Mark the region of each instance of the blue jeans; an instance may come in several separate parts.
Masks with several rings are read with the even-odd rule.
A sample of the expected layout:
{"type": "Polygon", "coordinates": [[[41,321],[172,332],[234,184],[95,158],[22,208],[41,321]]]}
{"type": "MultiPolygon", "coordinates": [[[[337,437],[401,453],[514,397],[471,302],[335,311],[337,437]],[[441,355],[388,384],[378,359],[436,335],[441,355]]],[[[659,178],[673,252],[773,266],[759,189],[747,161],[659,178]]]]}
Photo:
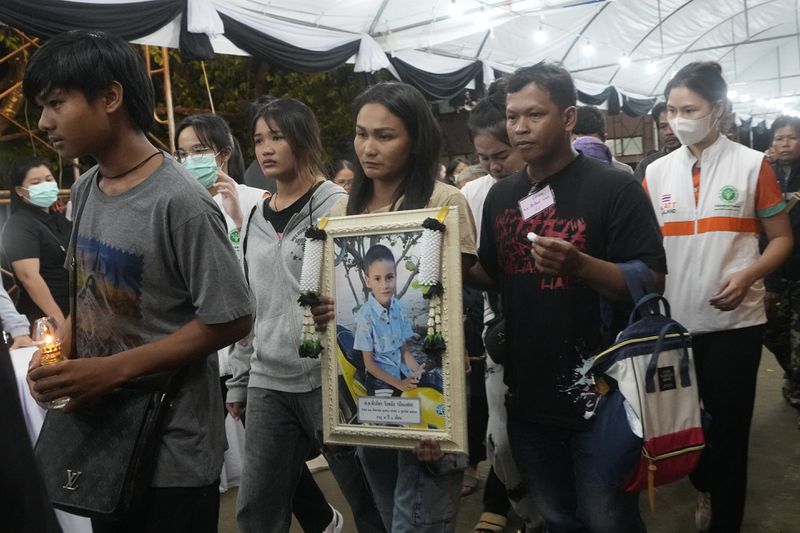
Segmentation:
{"type": "MultiPolygon", "coordinates": [[[[257,388],[247,388],[247,414],[245,434],[245,450],[241,484],[237,499],[237,523],[241,533],[284,533],[290,530],[293,498],[302,498],[303,494],[294,494],[311,448],[322,446],[322,409],[321,388],[305,393],[293,393],[257,388]]],[[[363,475],[356,461],[354,447],[322,447],[322,451],[338,484],[350,506],[360,533],[383,532],[383,526],[363,475]]]]}
{"type": "Polygon", "coordinates": [[[611,488],[597,476],[591,451],[591,431],[573,431],[549,425],[532,423],[509,417],[508,431],[512,452],[523,481],[545,522],[549,533],[642,533],[646,530],[639,513],[637,492],[629,493],[611,488]]]}
{"type": "Polygon", "coordinates": [[[360,447],[357,451],[377,506],[387,531],[394,533],[449,533],[454,532],[464,470],[467,464],[467,456],[463,454],[447,454],[439,461],[431,463],[420,463],[411,451],[360,447]]]}

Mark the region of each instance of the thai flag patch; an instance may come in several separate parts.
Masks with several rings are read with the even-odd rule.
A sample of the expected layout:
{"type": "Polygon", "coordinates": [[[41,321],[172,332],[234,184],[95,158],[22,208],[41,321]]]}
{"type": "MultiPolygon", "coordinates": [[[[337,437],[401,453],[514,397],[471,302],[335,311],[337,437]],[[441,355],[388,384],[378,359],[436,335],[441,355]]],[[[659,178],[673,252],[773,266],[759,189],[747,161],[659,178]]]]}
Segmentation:
{"type": "Polygon", "coordinates": [[[663,194],[661,197],[661,202],[663,203],[670,202],[671,200],[671,194],[663,194]]]}

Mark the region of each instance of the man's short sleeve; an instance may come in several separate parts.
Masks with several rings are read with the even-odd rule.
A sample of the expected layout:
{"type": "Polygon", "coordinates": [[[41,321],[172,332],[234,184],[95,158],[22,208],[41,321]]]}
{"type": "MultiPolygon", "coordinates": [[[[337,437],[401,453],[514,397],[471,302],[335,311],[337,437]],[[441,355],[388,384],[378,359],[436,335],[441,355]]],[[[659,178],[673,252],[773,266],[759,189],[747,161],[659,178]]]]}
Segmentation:
{"type": "Polygon", "coordinates": [[[655,272],[666,273],[666,257],[662,242],[662,236],[650,199],[639,182],[631,181],[625,184],[613,198],[607,226],[609,230],[607,237],[608,260],[617,263],[639,259],[655,272]]]}
{"type": "Polygon", "coordinates": [[[210,211],[205,211],[189,219],[173,231],[173,243],[176,260],[191,295],[197,318],[205,324],[217,324],[229,322],[251,314],[253,310],[253,303],[249,289],[244,280],[243,273],[233,250],[227,241],[227,234],[221,214],[210,211]]]}
{"type": "MultiPolygon", "coordinates": [[[[374,346],[373,329],[369,319],[366,314],[362,309],[356,316],[353,348],[357,350],[373,352],[374,350],[374,346]]],[[[366,302],[364,305],[368,305],[366,302]]]]}

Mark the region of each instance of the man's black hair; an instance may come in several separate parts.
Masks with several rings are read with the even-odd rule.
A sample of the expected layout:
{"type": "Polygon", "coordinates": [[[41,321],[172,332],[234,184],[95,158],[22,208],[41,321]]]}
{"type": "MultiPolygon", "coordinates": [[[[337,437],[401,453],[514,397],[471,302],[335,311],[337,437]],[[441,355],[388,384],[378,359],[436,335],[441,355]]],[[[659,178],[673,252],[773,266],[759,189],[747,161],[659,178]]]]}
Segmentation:
{"type": "Polygon", "coordinates": [[[786,115],[779,115],[774,121],[771,127],[771,132],[773,136],[780,129],[789,126],[794,130],[796,135],[800,136],[800,118],[786,115]]]}
{"type": "Polygon", "coordinates": [[[651,112],[651,117],[654,123],[658,124],[661,114],[666,113],[666,102],[662,101],[656,103],[651,112]]]}
{"type": "Polygon", "coordinates": [[[562,111],[570,106],[576,106],[577,100],[577,93],[570,73],[562,66],[552,63],[542,61],[532,66],[520,68],[510,77],[507,88],[507,93],[517,93],[532,82],[540,89],[548,92],[550,100],[562,111]]]}
{"type": "Polygon", "coordinates": [[[83,93],[87,101],[93,102],[116,81],[123,87],[123,104],[133,124],[143,132],[148,131],[152,125],[154,108],[154,90],[142,56],[132,46],[122,39],[113,35],[98,31],[75,30],[57,35],[46,42],[31,58],[26,67],[23,82],[24,95],[28,101],[32,102],[54,90],[77,90],[83,93]]]}
{"type": "Polygon", "coordinates": [[[577,108],[577,116],[575,125],[572,132],[577,135],[597,135],[605,139],[606,128],[605,130],[605,120],[602,112],[597,107],[591,106],[581,106],[577,108]]]}
{"type": "Polygon", "coordinates": [[[390,261],[394,266],[395,258],[391,250],[387,247],[383,245],[378,244],[371,247],[364,256],[364,273],[367,274],[370,266],[377,261],[390,261]]]}

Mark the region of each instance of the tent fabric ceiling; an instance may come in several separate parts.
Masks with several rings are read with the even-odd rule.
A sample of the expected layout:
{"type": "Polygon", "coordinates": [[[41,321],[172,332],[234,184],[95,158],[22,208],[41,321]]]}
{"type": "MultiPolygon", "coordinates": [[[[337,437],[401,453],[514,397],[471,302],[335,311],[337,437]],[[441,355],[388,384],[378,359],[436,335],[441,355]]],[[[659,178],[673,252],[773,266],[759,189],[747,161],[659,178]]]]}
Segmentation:
{"type": "MultiPolygon", "coordinates": [[[[337,52],[340,61],[346,45],[358,44],[358,51],[352,59],[358,72],[388,68],[398,77],[389,60],[399,58],[406,65],[426,75],[463,74],[470,65],[480,61],[482,69],[475,68],[477,81],[490,82],[494,71],[505,72],[546,59],[562,62],[574,75],[579,91],[594,96],[614,85],[620,106],[636,109],[662,94],[667,81],[683,64],[699,60],[719,60],[730,86],[735,111],[760,118],[800,108],[800,23],[799,0],[340,0],[187,0],[188,31],[206,33],[217,53],[244,53],[224,36],[221,14],[235,20],[250,31],[261,33],[295,48],[324,54],[337,52]]],[[[139,38],[139,42],[178,47],[180,21],[174,20],[156,32],[139,38]]],[[[120,4],[125,0],[82,0],[94,4],[120,4]]],[[[70,4],[73,0],[46,0],[37,4],[70,4]]],[[[126,0],[156,4],[165,0],[126,0]]],[[[13,17],[3,16],[0,20],[14,25],[13,17]]],[[[142,24],[138,15],[130,24],[142,24]]],[[[22,0],[9,0],[22,5],[22,0]]]]}

